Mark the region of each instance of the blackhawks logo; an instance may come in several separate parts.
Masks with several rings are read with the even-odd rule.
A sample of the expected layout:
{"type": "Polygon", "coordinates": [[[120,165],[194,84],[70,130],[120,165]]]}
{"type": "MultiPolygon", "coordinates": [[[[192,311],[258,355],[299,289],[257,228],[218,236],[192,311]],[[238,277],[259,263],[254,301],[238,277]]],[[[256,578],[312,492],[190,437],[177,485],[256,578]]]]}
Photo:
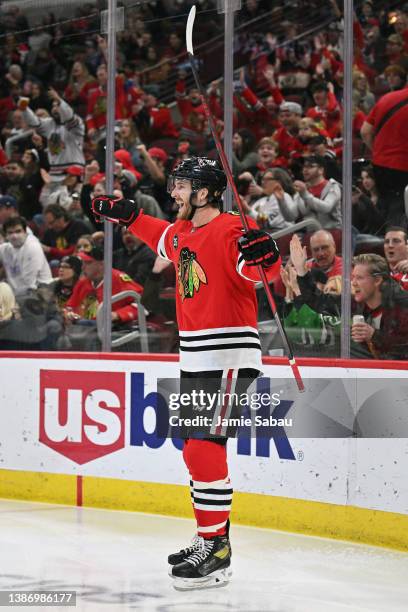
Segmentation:
{"type": "Polygon", "coordinates": [[[98,301],[95,294],[91,293],[82,301],[80,307],[80,311],[82,318],[89,320],[95,320],[98,307],[98,301]]]}
{"type": "Polygon", "coordinates": [[[203,269],[196,259],[196,254],[187,248],[183,248],[180,253],[180,256],[178,264],[178,290],[183,302],[185,298],[190,298],[194,297],[194,291],[198,291],[200,287],[200,283],[207,284],[207,280],[206,275],[203,269]]]}

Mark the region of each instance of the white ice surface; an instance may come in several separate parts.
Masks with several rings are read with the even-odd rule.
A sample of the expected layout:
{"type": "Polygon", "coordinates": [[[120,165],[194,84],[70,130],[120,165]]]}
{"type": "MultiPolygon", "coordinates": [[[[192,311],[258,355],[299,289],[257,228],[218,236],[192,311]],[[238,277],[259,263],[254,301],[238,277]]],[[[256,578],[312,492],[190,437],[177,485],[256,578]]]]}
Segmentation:
{"type": "MultiPolygon", "coordinates": [[[[167,555],[186,545],[193,534],[194,524],[189,520],[150,515],[0,500],[0,590],[77,590],[77,608],[35,607],[26,610],[71,610],[87,612],[122,612],[132,610],[166,612],[264,612],[406,612],[408,608],[408,555],[378,548],[234,525],[231,532],[233,552],[233,576],[230,584],[222,588],[184,593],[175,591],[167,574],[167,555]]],[[[23,609],[0,607],[0,611],[23,609]]]]}

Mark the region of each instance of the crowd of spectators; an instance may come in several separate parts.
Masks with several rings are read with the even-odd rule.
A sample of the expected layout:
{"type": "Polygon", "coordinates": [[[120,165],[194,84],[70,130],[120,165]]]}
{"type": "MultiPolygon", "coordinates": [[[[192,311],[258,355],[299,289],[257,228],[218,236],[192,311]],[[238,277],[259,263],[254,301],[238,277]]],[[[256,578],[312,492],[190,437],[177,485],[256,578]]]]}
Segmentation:
{"type": "MultiPolygon", "coordinates": [[[[99,11],[103,6],[99,3],[73,7],[71,16],[58,19],[50,13],[37,18],[14,5],[3,9],[0,19],[0,252],[3,281],[0,285],[0,348],[97,348],[96,319],[103,292],[103,232],[90,213],[91,197],[105,193],[105,172],[107,83],[107,44],[100,32],[99,11]],[[36,315],[36,333],[29,317],[36,315]]],[[[288,21],[285,1],[246,0],[237,15],[236,56],[241,62],[235,74],[233,104],[233,171],[246,212],[272,234],[278,231],[284,266],[274,289],[287,328],[300,354],[339,354],[342,279],[343,31],[342,5],[335,0],[293,0],[288,21]]],[[[408,352],[408,332],[404,324],[408,271],[407,221],[403,197],[408,180],[408,5],[366,1],[355,3],[353,86],[353,153],[352,236],[355,259],[353,265],[353,312],[364,315],[364,321],[352,325],[352,355],[402,359],[408,352]],[[401,323],[398,336],[388,319],[396,315],[401,323]]],[[[125,8],[126,28],[118,33],[115,120],[114,194],[133,198],[148,214],[173,221],[176,213],[166,188],[167,175],[178,161],[193,154],[217,155],[198,90],[193,86],[184,47],[185,19],[192,2],[159,0],[125,8]]],[[[130,289],[141,296],[152,329],[166,330],[173,321],[174,274],[128,231],[115,228],[112,280],[115,292],[130,289]]],[[[214,2],[203,0],[196,43],[211,51],[224,31],[214,2]]],[[[222,68],[217,62],[207,62],[209,104],[221,136],[223,132],[222,68]]],[[[130,298],[113,306],[112,319],[116,329],[130,330],[138,320],[138,308],[130,298]]]]}

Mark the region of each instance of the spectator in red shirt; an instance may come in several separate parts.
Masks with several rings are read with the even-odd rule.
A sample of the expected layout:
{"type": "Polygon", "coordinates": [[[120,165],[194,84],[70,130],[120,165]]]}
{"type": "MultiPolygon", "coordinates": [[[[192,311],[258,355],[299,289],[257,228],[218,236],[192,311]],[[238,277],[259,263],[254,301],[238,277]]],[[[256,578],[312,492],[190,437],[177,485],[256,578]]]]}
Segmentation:
{"type": "Polygon", "coordinates": [[[342,258],[336,255],[336,245],[332,234],[326,230],[318,230],[310,237],[310,250],[313,258],[307,262],[309,269],[317,268],[323,271],[328,278],[334,277],[342,274],[342,258]]]}
{"type": "MultiPolygon", "coordinates": [[[[98,306],[103,300],[104,254],[103,248],[95,246],[88,252],[81,251],[78,256],[82,261],[82,270],[84,277],[79,280],[75,286],[72,294],[66,304],[68,309],[67,316],[71,321],[79,318],[91,320],[95,319],[98,306]]],[[[121,324],[137,320],[138,311],[137,306],[130,296],[112,304],[112,321],[121,324]]],[[[143,289],[138,283],[134,281],[126,274],[116,269],[112,269],[112,296],[126,290],[131,290],[141,294],[143,289]]]]}
{"type": "Polygon", "coordinates": [[[312,118],[316,123],[320,123],[322,128],[326,129],[331,138],[335,138],[341,135],[341,126],[340,121],[341,117],[340,106],[334,94],[329,89],[328,85],[324,82],[320,82],[315,84],[312,89],[312,94],[315,104],[315,106],[307,111],[306,116],[312,118]]]}
{"type": "Polygon", "coordinates": [[[385,223],[407,227],[407,220],[404,213],[403,196],[405,188],[408,183],[408,88],[406,87],[402,90],[391,92],[382,97],[375,105],[361,128],[361,135],[365,143],[372,151],[372,162],[379,196],[385,200],[388,210],[385,223]]]}
{"type": "MultiPolygon", "coordinates": [[[[107,84],[107,68],[105,64],[101,64],[98,68],[96,73],[98,84],[96,88],[90,90],[88,95],[86,123],[89,137],[94,138],[98,136],[98,131],[101,131],[106,125],[106,106],[107,84]]],[[[116,79],[115,119],[121,119],[127,116],[127,98],[124,86],[124,77],[119,74],[116,79]]]]}
{"type": "Polygon", "coordinates": [[[300,157],[303,146],[298,137],[300,123],[302,116],[302,109],[301,105],[295,102],[284,102],[280,105],[279,112],[279,120],[282,126],[275,131],[272,137],[278,144],[280,155],[284,157],[289,161],[296,157],[300,157]]]}
{"type": "Polygon", "coordinates": [[[160,138],[178,138],[179,133],[173,121],[169,108],[163,104],[159,104],[156,96],[150,92],[145,92],[137,104],[133,107],[133,118],[140,134],[141,141],[148,145],[153,141],[160,138]]]}
{"type": "Polygon", "coordinates": [[[86,112],[88,97],[91,90],[97,88],[98,84],[94,77],[91,76],[87,67],[82,61],[75,61],[72,67],[67,87],[65,89],[63,97],[79,115],[84,116],[86,112]]]}

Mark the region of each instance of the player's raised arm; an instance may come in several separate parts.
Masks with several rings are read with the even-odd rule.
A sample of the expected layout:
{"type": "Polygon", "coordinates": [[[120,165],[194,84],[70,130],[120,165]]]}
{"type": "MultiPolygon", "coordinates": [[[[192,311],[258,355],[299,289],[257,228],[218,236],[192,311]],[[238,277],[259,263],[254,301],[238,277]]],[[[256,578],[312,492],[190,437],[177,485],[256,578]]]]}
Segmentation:
{"type": "Polygon", "coordinates": [[[96,219],[100,221],[106,219],[111,222],[119,224],[128,227],[129,231],[145,242],[151,249],[160,255],[164,256],[160,250],[159,244],[164,234],[171,224],[169,222],[144,214],[142,210],[138,207],[134,200],[117,198],[112,195],[105,195],[95,198],[92,202],[92,210],[96,219]]]}

